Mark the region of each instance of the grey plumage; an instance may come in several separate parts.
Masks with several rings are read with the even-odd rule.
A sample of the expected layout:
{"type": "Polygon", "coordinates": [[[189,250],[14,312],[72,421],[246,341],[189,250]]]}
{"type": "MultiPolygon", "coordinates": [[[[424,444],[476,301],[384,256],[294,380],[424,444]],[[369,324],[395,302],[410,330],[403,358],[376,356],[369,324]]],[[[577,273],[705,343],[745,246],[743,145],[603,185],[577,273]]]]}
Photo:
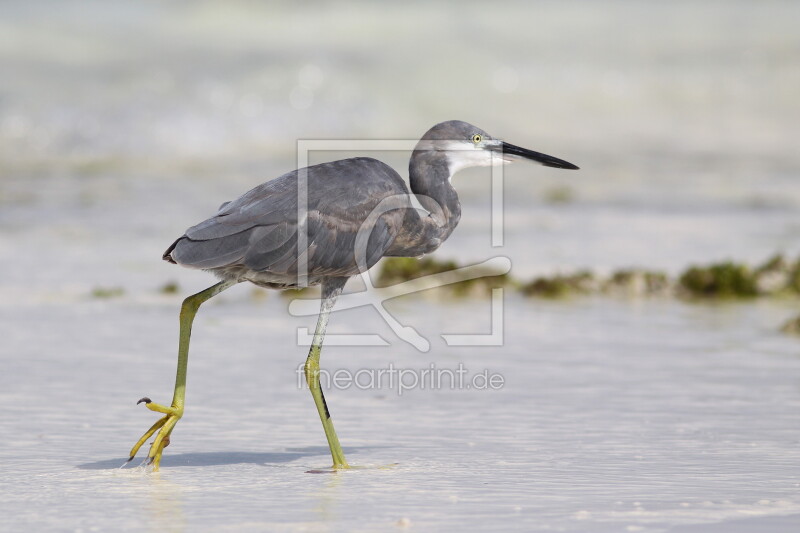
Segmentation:
{"type": "MultiPolygon", "coordinates": [[[[493,139],[482,130],[462,121],[448,121],[433,127],[423,136],[412,155],[409,166],[410,188],[428,213],[421,214],[411,207],[409,189],[396,171],[378,160],[362,157],[325,163],[290,172],[256,187],[235,200],[223,204],[214,216],[188,229],[164,254],[164,259],[188,267],[208,270],[224,280],[250,281],[266,287],[281,288],[318,284],[327,278],[351,277],[371,267],[384,256],[419,256],[434,251],[454,230],[460,218],[460,202],[450,182],[451,175],[462,167],[491,164],[492,151],[506,159],[505,147],[523,150],[493,139]],[[307,185],[307,209],[302,209],[298,218],[298,177],[305,177],[307,185]],[[305,263],[307,278],[299,279],[301,261],[305,263]],[[307,236],[303,249],[299,249],[301,231],[307,236]],[[366,238],[358,240],[360,229],[366,238]],[[370,217],[377,207],[381,211],[370,217]]],[[[568,163],[532,151],[521,155],[552,166],[575,167],[568,163]]]]}
{"type": "MultiPolygon", "coordinates": [[[[355,251],[356,234],[371,211],[386,197],[409,194],[406,184],[395,171],[380,161],[368,158],[353,158],[304,168],[307,178],[307,217],[298,224],[298,170],[289,172],[274,180],[262,184],[222,207],[216,215],[187,230],[164,254],[164,258],[185,266],[210,270],[224,278],[245,277],[259,285],[295,287],[298,263],[298,231],[306,231],[308,236],[305,252],[308,265],[308,284],[319,283],[323,277],[351,276],[358,273],[355,251]]],[[[394,240],[405,214],[395,210],[380,217],[372,225],[366,251],[367,264],[370,268],[382,257],[394,240]]]]}

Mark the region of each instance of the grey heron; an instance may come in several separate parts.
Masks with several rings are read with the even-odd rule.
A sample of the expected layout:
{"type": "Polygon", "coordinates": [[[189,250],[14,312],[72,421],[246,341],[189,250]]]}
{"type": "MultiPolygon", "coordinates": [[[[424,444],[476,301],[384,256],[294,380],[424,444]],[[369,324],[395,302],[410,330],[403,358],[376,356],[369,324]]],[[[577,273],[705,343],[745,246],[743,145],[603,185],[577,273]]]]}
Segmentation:
{"type": "Polygon", "coordinates": [[[181,307],[177,375],[171,405],[157,404],[146,397],[136,402],[164,415],[144,433],[131,450],[129,462],[143,445],[155,433],[146,461],[157,470],[171,433],[184,412],[189,343],[193,319],[202,303],[239,282],[248,281],[262,287],[282,289],[321,284],[321,303],[318,321],[304,369],[305,376],[323,426],[335,468],[348,468],[319,381],[321,347],[331,310],[349,278],[362,273],[387,256],[417,257],[433,252],[451,235],[461,217],[461,207],[450,177],[460,169],[523,158],[554,168],[579,169],[564,160],[509,144],[462,120],[439,123],[426,132],[412,152],[409,165],[410,191],[396,170],[376,159],[360,157],[324,163],[293,171],[257,186],[231,202],[224,203],[214,216],[188,229],[162,255],[166,261],[190,268],[207,270],[221,280],[214,285],[185,299],[181,307]],[[411,201],[412,193],[424,210],[415,207],[411,201]]]}

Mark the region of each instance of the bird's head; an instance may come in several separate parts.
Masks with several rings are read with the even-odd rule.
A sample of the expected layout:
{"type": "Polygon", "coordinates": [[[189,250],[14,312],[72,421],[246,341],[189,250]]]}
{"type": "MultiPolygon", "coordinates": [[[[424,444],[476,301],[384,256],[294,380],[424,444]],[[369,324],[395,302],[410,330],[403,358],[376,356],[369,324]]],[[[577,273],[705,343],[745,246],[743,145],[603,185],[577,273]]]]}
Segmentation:
{"type": "Polygon", "coordinates": [[[530,160],[545,166],[566,169],[579,169],[576,165],[549,155],[522,148],[492,137],[485,131],[466,122],[455,120],[438,123],[425,133],[415,148],[415,152],[445,159],[451,176],[461,169],[476,166],[487,166],[524,159],[530,160]]]}

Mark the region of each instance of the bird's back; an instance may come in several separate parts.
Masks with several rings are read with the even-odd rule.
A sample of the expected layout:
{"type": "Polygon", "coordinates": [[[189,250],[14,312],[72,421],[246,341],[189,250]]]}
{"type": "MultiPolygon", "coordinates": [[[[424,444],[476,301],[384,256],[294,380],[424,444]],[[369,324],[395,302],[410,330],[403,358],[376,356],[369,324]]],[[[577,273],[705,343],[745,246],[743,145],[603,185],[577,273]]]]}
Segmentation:
{"type": "Polygon", "coordinates": [[[374,265],[391,245],[400,230],[404,216],[404,209],[392,209],[377,216],[369,216],[385,198],[408,198],[408,189],[400,176],[390,166],[371,158],[352,158],[313,166],[290,172],[258,186],[231,202],[224,204],[214,216],[188,229],[164,254],[164,259],[187,267],[210,270],[223,279],[247,280],[263,286],[284,287],[319,283],[323,278],[352,276],[374,265]],[[307,209],[302,209],[298,220],[298,183],[306,182],[307,209]],[[308,236],[302,250],[298,254],[298,241],[303,242],[302,234],[308,236]],[[305,269],[307,278],[298,281],[298,271],[302,274],[305,269]],[[361,229],[364,239],[356,239],[361,229]]]}

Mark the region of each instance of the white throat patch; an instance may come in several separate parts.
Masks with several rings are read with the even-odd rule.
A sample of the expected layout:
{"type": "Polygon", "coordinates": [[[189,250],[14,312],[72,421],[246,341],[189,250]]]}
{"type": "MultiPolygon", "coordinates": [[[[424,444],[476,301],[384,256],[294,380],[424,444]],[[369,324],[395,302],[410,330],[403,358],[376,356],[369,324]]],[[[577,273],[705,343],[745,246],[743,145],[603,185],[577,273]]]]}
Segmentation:
{"type": "Polygon", "coordinates": [[[439,150],[444,150],[446,154],[450,175],[449,180],[457,172],[465,168],[480,166],[502,165],[504,158],[500,153],[486,149],[486,144],[491,143],[495,143],[499,144],[501,142],[492,139],[477,145],[470,141],[441,141],[437,142],[439,150]]]}

